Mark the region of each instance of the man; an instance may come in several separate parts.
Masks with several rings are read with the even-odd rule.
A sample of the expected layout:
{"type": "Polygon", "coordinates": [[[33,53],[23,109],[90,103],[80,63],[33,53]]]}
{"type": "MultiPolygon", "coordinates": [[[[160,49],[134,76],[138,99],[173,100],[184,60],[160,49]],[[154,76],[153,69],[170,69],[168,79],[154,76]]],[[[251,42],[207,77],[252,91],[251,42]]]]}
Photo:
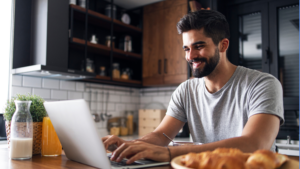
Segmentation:
{"type": "Polygon", "coordinates": [[[237,148],[245,152],[252,152],[259,149],[268,149],[275,150],[275,146],[274,142],[280,126],[283,122],[283,102],[282,89],[281,85],[277,79],[271,75],[232,64],[227,59],[226,52],[229,46],[229,26],[224,16],[219,12],[208,10],[203,10],[196,12],[187,14],[178,22],[177,27],[179,34],[182,34],[183,42],[183,48],[186,54],[186,58],[193,70],[194,79],[188,80],[184,82],[174,91],[165,117],[159,126],[151,133],[138,140],[129,141],[125,141],[115,136],[107,136],[102,139],[106,147],[115,143],[118,147],[113,153],[112,160],[120,161],[123,157],[129,157],[128,164],[141,158],[146,158],[158,161],[170,161],[173,157],[191,152],[199,152],[213,150],[219,147],[237,148]],[[202,145],[197,145],[173,147],[162,147],[167,146],[170,141],[162,134],[165,133],[173,139],[187,121],[194,142],[206,143],[202,145]]]}

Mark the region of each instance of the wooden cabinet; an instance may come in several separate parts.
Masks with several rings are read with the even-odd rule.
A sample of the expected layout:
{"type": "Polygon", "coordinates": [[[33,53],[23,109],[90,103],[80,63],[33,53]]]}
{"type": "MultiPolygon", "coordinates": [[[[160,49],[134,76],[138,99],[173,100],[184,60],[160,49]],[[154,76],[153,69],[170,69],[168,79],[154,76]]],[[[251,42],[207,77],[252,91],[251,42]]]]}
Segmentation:
{"type": "Polygon", "coordinates": [[[154,109],[140,109],[139,112],[139,136],[143,136],[152,132],[157,128],[163,119],[166,113],[166,110],[154,109]]]}
{"type": "Polygon", "coordinates": [[[187,12],[187,0],[167,0],[162,2],[157,3],[144,7],[143,30],[143,86],[151,86],[172,85],[179,84],[187,79],[187,63],[185,59],[185,55],[182,49],[182,36],[177,33],[176,25],[180,18],[184,16],[187,12]]]}

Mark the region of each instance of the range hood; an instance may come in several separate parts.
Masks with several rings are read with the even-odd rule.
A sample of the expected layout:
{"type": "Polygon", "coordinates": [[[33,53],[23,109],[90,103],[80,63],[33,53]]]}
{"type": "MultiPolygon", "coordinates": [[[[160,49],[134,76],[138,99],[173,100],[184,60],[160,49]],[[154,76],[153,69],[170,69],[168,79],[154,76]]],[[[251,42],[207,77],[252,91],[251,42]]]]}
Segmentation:
{"type": "Polygon", "coordinates": [[[95,76],[94,74],[77,71],[68,69],[57,68],[41,65],[31,65],[33,66],[28,66],[15,69],[12,70],[12,74],[17,75],[31,76],[35,77],[46,78],[50,78],[64,80],[78,80],[82,79],[91,78],[95,76]]]}
{"type": "Polygon", "coordinates": [[[94,77],[97,76],[93,73],[91,73],[80,71],[81,62],[86,59],[84,56],[78,56],[69,60],[69,0],[48,0],[44,1],[38,0],[31,0],[30,2],[22,0],[16,0],[14,10],[15,15],[14,20],[13,54],[11,74],[17,75],[32,76],[44,78],[51,78],[69,80],[75,80],[94,77]],[[70,62],[74,60],[75,59],[77,67],[69,67],[70,62]]]}

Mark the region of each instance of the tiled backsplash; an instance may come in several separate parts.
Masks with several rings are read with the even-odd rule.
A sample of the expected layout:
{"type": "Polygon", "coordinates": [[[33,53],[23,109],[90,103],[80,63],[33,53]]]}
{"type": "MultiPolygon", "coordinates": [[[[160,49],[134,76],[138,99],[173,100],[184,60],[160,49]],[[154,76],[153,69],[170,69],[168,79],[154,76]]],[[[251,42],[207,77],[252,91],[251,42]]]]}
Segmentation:
{"type": "MultiPolygon", "coordinates": [[[[134,121],[138,123],[138,110],[148,108],[156,108],[167,109],[172,93],[177,87],[145,88],[141,89],[126,87],[121,87],[109,85],[88,83],[69,81],[50,79],[33,77],[25,76],[13,75],[12,80],[11,97],[16,96],[16,94],[33,94],[41,96],[46,101],[57,101],[62,100],[85,99],[89,105],[92,113],[98,113],[105,112],[107,92],[109,95],[107,106],[107,113],[112,115],[113,117],[124,116],[126,111],[134,111],[134,121]]],[[[106,121],[102,121],[96,124],[99,129],[106,128],[106,121]]]]}

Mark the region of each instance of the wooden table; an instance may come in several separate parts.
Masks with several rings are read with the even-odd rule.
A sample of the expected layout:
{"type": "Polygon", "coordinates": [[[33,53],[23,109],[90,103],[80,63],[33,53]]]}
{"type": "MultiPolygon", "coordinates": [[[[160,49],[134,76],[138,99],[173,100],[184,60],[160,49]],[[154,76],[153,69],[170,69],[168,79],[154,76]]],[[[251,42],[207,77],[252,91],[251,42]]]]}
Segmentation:
{"type": "MultiPolygon", "coordinates": [[[[73,161],[69,160],[63,153],[61,156],[55,157],[43,157],[40,155],[35,155],[29,160],[25,160],[21,161],[17,160],[11,160],[9,157],[9,149],[7,148],[0,148],[0,168],[3,169],[51,169],[55,168],[64,169],[95,169],[95,167],[93,167],[73,161]]],[[[171,169],[173,168],[169,165],[164,165],[166,166],[153,167],[147,169],[171,169]]]]}
{"type": "MultiPolygon", "coordinates": [[[[3,169],[51,169],[55,168],[66,169],[95,169],[95,167],[93,167],[73,161],[69,160],[63,153],[61,156],[55,157],[43,157],[40,155],[35,155],[29,160],[20,161],[18,160],[13,160],[9,159],[9,149],[7,148],[0,148],[0,168],[3,169]]],[[[290,160],[290,161],[282,165],[279,169],[290,169],[299,168],[299,161],[294,160],[290,160]],[[297,165],[296,167],[294,166],[297,165]]],[[[147,168],[150,169],[174,169],[169,165],[164,165],[166,166],[162,166],[147,168]]]]}

